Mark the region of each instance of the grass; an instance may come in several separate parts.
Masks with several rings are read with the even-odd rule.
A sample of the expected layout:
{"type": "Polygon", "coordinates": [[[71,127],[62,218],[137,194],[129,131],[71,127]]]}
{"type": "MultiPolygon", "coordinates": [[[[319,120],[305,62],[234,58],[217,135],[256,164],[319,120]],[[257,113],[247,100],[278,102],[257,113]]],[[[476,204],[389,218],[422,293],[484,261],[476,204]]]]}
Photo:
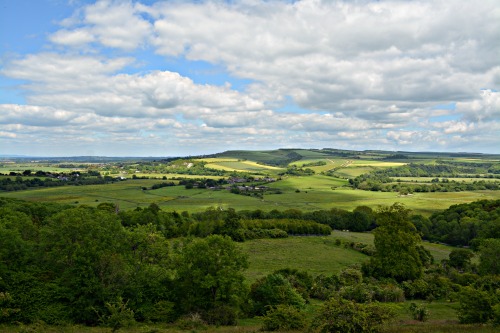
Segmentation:
{"type": "MultiPolygon", "coordinates": [[[[354,232],[348,232],[335,230],[332,234],[332,237],[340,239],[344,242],[357,242],[366,244],[373,245],[374,237],[372,233],[366,232],[362,233],[354,232]]],[[[450,246],[445,245],[426,242],[422,242],[422,245],[428,250],[434,258],[436,262],[440,262],[441,260],[449,258],[449,253],[455,248],[450,246]]]]}
{"type": "MultiPolygon", "coordinates": [[[[237,210],[254,210],[258,209],[269,211],[274,209],[283,210],[294,208],[304,211],[337,208],[352,210],[358,206],[365,205],[375,209],[381,206],[389,206],[396,202],[401,202],[416,213],[428,216],[434,212],[445,209],[454,204],[465,203],[483,199],[500,199],[500,191],[480,191],[417,193],[403,197],[393,192],[377,192],[357,190],[342,187],[347,184],[347,180],[320,175],[315,175],[306,177],[288,177],[267,186],[281,190],[282,194],[265,194],[263,199],[241,195],[232,194],[225,190],[216,191],[204,189],[195,189],[187,190],[182,186],[166,187],[156,190],[142,191],[143,187],[149,188],[153,185],[163,181],[159,179],[133,179],[106,185],[68,186],[34,189],[12,192],[1,192],[1,196],[33,201],[46,202],[55,202],[69,204],[83,204],[95,206],[103,202],[118,203],[121,209],[133,209],[137,207],[145,207],[152,203],[158,204],[164,211],[180,211],[199,212],[211,207],[233,208],[237,210]]],[[[174,176],[170,174],[169,179],[174,176]]]]}
{"type": "Polygon", "coordinates": [[[249,254],[250,262],[250,266],[246,273],[247,280],[251,282],[256,280],[279,269],[286,268],[291,268],[308,271],[311,275],[317,275],[321,274],[330,275],[339,273],[345,267],[368,260],[367,256],[351,249],[347,249],[343,247],[334,244],[335,236],[305,236],[303,237],[291,237],[283,239],[262,239],[247,241],[239,244],[243,251],[249,254]]]}
{"type": "MultiPolygon", "coordinates": [[[[239,244],[242,250],[249,255],[250,266],[246,273],[247,281],[252,282],[279,269],[286,268],[292,268],[306,271],[315,276],[321,274],[330,275],[339,273],[343,268],[369,260],[369,257],[342,245],[335,245],[335,239],[341,239],[342,243],[355,242],[373,245],[374,236],[370,233],[362,233],[335,231],[329,236],[295,236],[282,239],[262,239],[247,241],[239,244]]],[[[453,247],[444,245],[422,242],[423,246],[430,251],[436,262],[447,259],[453,247]]]]}

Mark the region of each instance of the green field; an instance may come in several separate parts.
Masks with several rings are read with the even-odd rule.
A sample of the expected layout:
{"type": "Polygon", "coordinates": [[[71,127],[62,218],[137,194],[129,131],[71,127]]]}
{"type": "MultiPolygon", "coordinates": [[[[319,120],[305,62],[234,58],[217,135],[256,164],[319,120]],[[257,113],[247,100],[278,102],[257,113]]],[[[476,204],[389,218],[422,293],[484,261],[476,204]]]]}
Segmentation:
{"type": "MultiPolygon", "coordinates": [[[[250,282],[282,268],[291,268],[306,271],[313,275],[323,274],[328,275],[337,274],[344,268],[354,264],[358,264],[369,259],[369,257],[354,250],[342,246],[335,245],[335,240],[340,238],[343,242],[355,242],[373,245],[373,233],[360,233],[335,231],[329,236],[315,236],[293,237],[282,239],[265,239],[253,240],[240,243],[241,248],[250,256],[250,266],[245,275],[250,282]]],[[[422,242],[423,246],[430,251],[436,262],[447,259],[453,247],[434,243],[422,242]]]]}
{"type": "Polygon", "coordinates": [[[160,189],[143,191],[143,187],[149,187],[162,181],[155,179],[131,179],[107,185],[68,186],[34,189],[12,192],[2,192],[1,196],[39,202],[55,202],[69,204],[83,204],[95,206],[103,202],[117,203],[121,209],[133,209],[137,207],[145,207],[152,203],[158,204],[164,211],[182,211],[199,212],[211,207],[233,208],[237,210],[254,210],[259,209],[267,211],[274,210],[299,209],[305,211],[336,208],[352,210],[358,206],[365,205],[375,209],[381,206],[389,206],[396,202],[400,202],[417,213],[429,215],[438,210],[445,209],[454,204],[465,203],[483,199],[500,199],[500,191],[444,192],[416,193],[412,195],[402,196],[394,192],[377,192],[357,190],[341,187],[347,184],[346,180],[320,175],[306,177],[289,177],[267,185],[273,188],[280,189],[282,194],[265,194],[263,199],[230,193],[226,190],[191,189],[187,190],[183,186],[165,187],[160,189]]]}
{"type": "Polygon", "coordinates": [[[246,272],[246,276],[249,281],[253,281],[259,278],[271,273],[276,270],[284,268],[291,268],[308,271],[311,275],[317,275],[321,274],[330,275],[339,273],[342,268],[367,260],[367,256],[351,249],[347,249],[341,246],[334,245],[335,235],[321,237],[313,236],[295,237],[291,237],[283,239],[262,239],[243,242],[240,246],[250,257],[250,267],[246,272]]]}

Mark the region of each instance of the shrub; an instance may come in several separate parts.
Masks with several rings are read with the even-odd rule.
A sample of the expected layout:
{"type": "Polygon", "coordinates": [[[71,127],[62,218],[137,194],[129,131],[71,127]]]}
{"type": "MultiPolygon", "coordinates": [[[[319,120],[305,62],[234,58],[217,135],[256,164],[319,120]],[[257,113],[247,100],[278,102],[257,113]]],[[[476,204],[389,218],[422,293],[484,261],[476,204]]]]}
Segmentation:
{"type": "Polygon", "coordinates": [[[498,326],[500,326],[500,302],[492,307],[493,313],[493,325],[498,326]]]}
{"type": "Polygon", "coordinates": [[[380,331],[380,325],[392,318],[396,314],[390,309],[377,303],[364,304],[360,304],[340,298],[333,297],[327,301],[314,319],[311,328],[311,332],[326,333],[332,332],[353,333],[375,333],[380,331]]]}
{"type": "Polygon", "coordinates": [[[398,286],[394,284],[384,284],[386,285],[373,286],[373,293],[374,291],[373,299],[377,301],[384,302],[404,302],[405,298],[404,291],[398,286]]]}
{"type": "Polygon", "coordinates": [[[366,303],[371,301],[373,296],[373,292],[371,286],[361,283],[360,284],[350,285],[342,287],[339,291],[339,294],[342,298],[354,301],[358,303],[366,303]]]}
{"type": "Polygon", "coordinates": [[[409,307],[409,309],[414,319],[423,322],[427,320],[429,316],[430,313],[428,309],[422,304],[418,305],[418,304],[412,302],[409,307]]]}
{"type": "Polygon", "coordinates": [[[224,305],[219,305],[215,307],[204,312],[202,316],[205,321],[209,324],[214,325],[235,325],[237,317],[236,310],[230,306],[224,305]]]}
{"type": "Polygon", "coordinates": [[[344,285],[354,285],[358,284],[362,282],[362,273],[359,269],[353,268],[346,268],[341,271],[341,272],[339,276],[341,284],[344,285]]]}
{"type": "Polygon", "coordinates": [[[314,278],[310,293],[311,297],[319,299],[324,300],[328,299],[334,291],[335,291],[339,288],[340,282],[338,276],[334,275],[328,277],[324,275],[319,275],[314,278]]]}
{"type": "Polygon", "coordinates": [[[458,317],[461,323],[486,323],[493,316],[493,312],[491,304],[491,299],[487,292],[475,289],[471,287],[465,287],[462,291],[459,296],[459,302],[458,317]]]}
{"type": "Polygon", "coordinates": [[[128,327],[135,323],[134,314],[132,310],[128,308],[128,301],[124,302],[122,298],[119,296],[115,302],[109,302],[105,304],[108,314],[106,315],[100,316],[100,320],[104,325],[112,328],[112,333],[123,327],[128,327]]]}
{"type": "Polygon", "coordinates": [[[182,330],[189,330],[204,329],[206,328],[206,324],[199,313],[193,313],[179,319],[177,322],[177,327],[182,330]]]}
{"type": "Polygon", "coordinates": [[[157,302],[145,313],[147,320],[154,322],[170,322],[174,320],[175,316],[174,303],[169,301],[162,300],[157,302]]]}
{"type": "Polygon", "coordinates": [[[253,303],[253,314],[259,315],[264,314],[266,307],[271,306],[276,306],[280,304],[289,305],[301,308],[305,305],[305,301],[297,291],[292,286],[288,280],[280,274],[271,274],[255,282],[251,287],[250,297],[253,303]]]}
{"type": "Polygon", "coordinates": [[[421,279],[415,279],[417,280],[409,281],[405,281],[401,284],[404,291],[405,297],[411,299],[424,299],[430,294],[429,285],[425,280],[421,279]]]}
{"type": "Polygon", "coordinates": [[[278,331],[301,330],[305,328],[308,324],[306,314],[300,310],[292,306],[288,305],[279,305],[276,307],[270,309],[262,319],[263,323],[262,330],[267,331],[278,331]]]}

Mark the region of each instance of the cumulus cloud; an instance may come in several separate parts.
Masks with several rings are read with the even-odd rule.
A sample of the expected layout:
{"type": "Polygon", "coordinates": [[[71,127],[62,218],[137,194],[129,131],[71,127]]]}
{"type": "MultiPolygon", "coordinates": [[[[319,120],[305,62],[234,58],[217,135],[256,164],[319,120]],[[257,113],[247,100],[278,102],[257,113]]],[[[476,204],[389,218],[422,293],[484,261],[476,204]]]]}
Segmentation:
{"type": "Polygon", "coordinates": [[[401,146],[422,149],[481,149],[482,137],[486,147],[493,147],[494,138],[485,134],[484,128],[498,128],[500,120],[500,65],[497,58],[500,53],[500,17],[496,0],[484,0],[480,6],[469,1],[327,1],[315,0],[289,1],[165,1],[151,2],[102,0],[78,9],[73,16],[61,22],[61,29],[48,36],[52,45],[43,52],[27,55],[6,63],[0,72],[5,76],[22,80],[28,105],[1,105],[0,123],[10,126],[20,126],[16,140],[35,128],[64,125],[58,134],[81,139],[89,131],[88,141],[96,142],[101,135],[116,142],[145,139],[174,143],[183,148],[203,142],[211,147],[227,148],[227,142],[243,147],[336,146],[343,148],[397,148],[401,146]],[[226,71],[231,78],[250,80],[250,84],[237,90],[228,85],[194,82],[186,70],[182,76],[172,68],[142,71],[141,51],[162,56],[170,64],[177,59],[210,63],[226,71]],[[288,102],[300,110],[294,113],[280,108],[288,102]],[[456,108],[440,109],[439,105],[452,105],[456,108]]]}

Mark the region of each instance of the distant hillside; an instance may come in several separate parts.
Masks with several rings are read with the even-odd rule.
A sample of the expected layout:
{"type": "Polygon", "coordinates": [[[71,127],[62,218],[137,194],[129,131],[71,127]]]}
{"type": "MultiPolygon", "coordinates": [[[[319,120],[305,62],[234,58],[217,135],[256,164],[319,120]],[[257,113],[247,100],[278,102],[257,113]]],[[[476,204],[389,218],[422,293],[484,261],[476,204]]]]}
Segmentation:
{"type": "Polygon", "coordinates": [[[345,151],[334,149],[297,149],[290,148],[286,149],[281,149],[265,151],[254,151],[240,150],[228,151],[212,155],[210,157],[229,158],[234,158],[244,160],[249,160],[264,164],[284,167],[293,162],[305,159],[318,159],[332,157],[357,158],[360,152],[350,151],[345,151]]]}
{"type": "Polygon", "coordinates": [[[230,158],[234,158],[244,160],[249,160],[264,164],[283,167],[295,161],[310,159],[317,159],[333,157],[339,157],[349,159],[395,160],[405,160],[412,159],[427,160],[439,158],[460,158],[483,159],[499,159],[500,155],[496,154],[495,155],[476,153],[460,153],[438,152],[417,152],[395,151],[389,151],[367,150],[363,151],[345,150],[329,148],[321,149],[288,149],[266,150],[258,151],[240,150],[228,151],[212,155],[209,157],[230,158]]]}

